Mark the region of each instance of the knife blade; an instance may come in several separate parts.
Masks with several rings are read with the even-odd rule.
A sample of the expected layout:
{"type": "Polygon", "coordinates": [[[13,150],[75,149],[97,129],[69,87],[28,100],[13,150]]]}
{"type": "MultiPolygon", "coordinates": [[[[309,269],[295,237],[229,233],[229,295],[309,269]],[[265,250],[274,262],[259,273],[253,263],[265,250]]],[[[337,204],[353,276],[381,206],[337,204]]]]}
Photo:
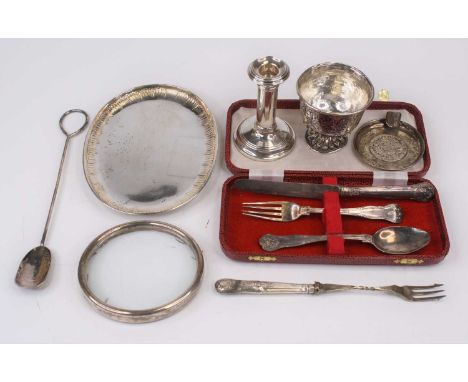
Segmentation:
{"type": "Polygon", "coordinates": [[[333,191],[338,192],[340,196],[351,197],[369,197],[391,199],[407,199],[419,201],[428,201],[433,198],[435,192],[434,188],[430,183],[426,182],[405,186],[373,186],[355,187],[309,183],[279,182],[248,179],[237,179],[234,184],[234,188],[251,192],[272,195],[318,199],[322,198],[323,193],[333,191]]]}
{"type": "Polygon", "coordinates": [[[301,197],[314,199],[318,199],[322,198],[324,192],[331,191],[340,191],[337,185],[331,185],[308,183],[301,183],[281,182],[246,179],[240,179],[235,182],[234,187],[238,189],[252,192],[273,195],[296,197],[301,197]]]}

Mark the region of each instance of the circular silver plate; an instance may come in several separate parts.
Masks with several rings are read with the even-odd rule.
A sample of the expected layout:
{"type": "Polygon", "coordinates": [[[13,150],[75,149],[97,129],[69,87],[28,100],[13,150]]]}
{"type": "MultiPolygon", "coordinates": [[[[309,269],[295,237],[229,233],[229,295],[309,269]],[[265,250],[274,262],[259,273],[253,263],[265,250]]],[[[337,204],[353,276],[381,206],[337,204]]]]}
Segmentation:
{"type": "Polygon", "coordinates": [[[118,96],[105,105],[96,116],[86,138],[83,157],[84,170],[87,181],[95,195],[103,202],[114,209],[131,214],[145,214],[158,213],[175,209],[187,203],[199,193],[209,179],[215,162],[217,150],[217,131],[215,121],[211,113],[201,99],[189,91],[169,85],[149,85],[136,88],[118,96]]]}
{"type": "Polygon", "coordinates": [[[354,148],[359,158],[365,163],[377,169],[394,171],[405,170],[418,161],[424,153],[425,149],[425,143],[420,133],[413,126],[401,121],[399,127],[388,127],[384,120],[372,120],[360,127],[356,133],[354,139],[354,148]]]}
{"type": "MultiPolygon", "coordinates": [[[[144,323],[159,320],[170,316],[178,311],[192,300],[199,288],[203,274],[204,264],[202,252],[197,243],[186,233],[177,227],[166,223],[154,221],[135,221],[116,226],[102,233],[91,242],[84,252],[79,262],[78,279],[85,296],[92,306],[107,317],[117,321],[129,323],[144,323]],[[186,245],[196,263],[194,275],[190,285],[185,289],[186,282],[182,287],[182,292],[170,301],[165,301],[162,305],[137,309],[133,308],[129,309],[113,305],[98,292],[90,286],[90,273],[93,267],[101,267],[101,275],[114,273],[111,268],[117,268],[118,291],[112,291],[117,299],[130,292],[125,284],[126,274],[129,270],[129,265],[125,266],[125,262],[134,262],[136,248],[129,248],[128,243],[120,242],[120,249],[112,245],[105,254],[102,247],[110,244],[109,241],[123,235],[132,233],[137,231],[156,231],[177,240],[177,246],[186,245]],[[110,266],[103,270],[101,257],[110,256],[111,264],[114,260],[119,263],[114,267],[110,266]]],[[[176,241],[172,244],[167,243],[164,253],[158,253],[157,248],[146,248],[151,256],[165,256],[158,266],[166,268],[170,261],[170,257],[178,255],[170,253],[176,246],[176,241]]],[[[144,272],[148,270],[150,261],[147,259],[138,264],[132,264],[144,272]]],[[[149,292],[158,293],[158,288],[152,288],[149,292]]],[[[159,235],[156,240],[164,241],[159,235]]],[[[106,280],[100,280],[101,285],[106,280]]],[[[161,285],[165,284],[163,279],[161,285]]],[[[109,265],[109,258],[106,263],[109,265]]],[[[165,268],[159,271],[164,272],[165,268]]],[[[182,270],[179,266],[177,269],[182,270]]]]}

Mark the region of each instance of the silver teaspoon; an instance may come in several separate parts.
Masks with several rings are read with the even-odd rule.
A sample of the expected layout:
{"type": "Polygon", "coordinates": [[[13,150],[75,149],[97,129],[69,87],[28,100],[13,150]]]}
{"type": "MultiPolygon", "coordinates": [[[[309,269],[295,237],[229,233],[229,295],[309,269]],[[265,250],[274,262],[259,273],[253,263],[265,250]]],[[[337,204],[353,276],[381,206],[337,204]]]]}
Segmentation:
{"type": "Polygon", "coordinates": [[[89,119],[88,115],[85,111],[78,109],[73,109],[65,112],[61,117],[59,121],[59,126],[66,138],[60,164],[56,182],[46,222],[40,245],[30,250],[22,260],[16,274],[15,281],[18,286],[29,288],[37,288],[41,286],[47,277],[51,262],[51,251],[45,245],[45,241],[49,226],[60,182],[61,175],[70,139],[82,132],[88,124],[89,119]],[[79,113],[85,116],[85,120],[82,126],[74,132],[68,132],[63,125],[63,121],[68,115],[73,113],[79,113]]]}
{"type": "MultiPolygon", "coordinates": [[[[347,234],[339,235],[346,240],[357,240],[374,245],[379,250],[385,253],[398,255],[412,253],[426,246],[430,240],[430,236],[426,231],[412,227],[399,226],[393,227],[386,227],[379,230],[372,235],[366,234],[347,234]]],[[[327,235],[288,235],[282,236],[267,234],[260,238],[259,242],[261,247],[267,251],[274,251],[282,248],[295,247],[317,242],[327,241],[327,235]]]]}

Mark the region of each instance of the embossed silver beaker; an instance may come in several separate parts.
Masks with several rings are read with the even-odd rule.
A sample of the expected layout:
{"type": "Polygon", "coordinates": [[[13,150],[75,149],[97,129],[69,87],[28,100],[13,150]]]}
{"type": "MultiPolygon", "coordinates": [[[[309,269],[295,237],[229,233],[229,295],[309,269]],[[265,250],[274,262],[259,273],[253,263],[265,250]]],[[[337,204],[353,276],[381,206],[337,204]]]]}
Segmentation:
{"type": "Polygon", "coordinates": [[[282,158],[292,150],[295,142],[295,136],[294,132],[288,123],[276,116],[276,105],[279,85],[289,77],[289,67],[285,62],[271,56],[268,56],[254,61],[249,65],[248,72],[249,78],[256,82],[258,87],[257,106],[257,111],[256,115],[243,120],[239,125],[234,135],[234,142],[239,151],[250,158],[255,160],[270,161],[282,158]]]}
{"type": "Polygon", "coordinates": [[[365,74],[359,70],[351,66],[339,63],[323,63],[307,69],[299,78],[297,82],[297,92],[299,96],[305,124],[307,125],[306,139],[311,148],[322,153],[328,153],[339,150],[347,144],[349,134],[358,124],[364,112],[371,103],[374,96],[374,89],[372,84],[365,74]]]}

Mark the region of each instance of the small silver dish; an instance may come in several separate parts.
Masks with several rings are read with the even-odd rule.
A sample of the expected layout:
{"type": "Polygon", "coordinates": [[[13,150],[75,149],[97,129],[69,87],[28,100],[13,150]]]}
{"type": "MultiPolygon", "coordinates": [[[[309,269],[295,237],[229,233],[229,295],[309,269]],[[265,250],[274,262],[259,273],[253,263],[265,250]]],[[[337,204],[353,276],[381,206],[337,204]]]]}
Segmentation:
{"type": "Polygon", "coordinates": [[[356,153],[360,160],[372,167],[382,170],[393,171],[399,171],[407,169],[419,160],[425,152],[425,144],[423,138],[416,128],[407,123],[400,120],[402,114],[398,112],[388,112],[385,119],[370,121],[361,126],[354,136],[354,148],[356,153]]]}

